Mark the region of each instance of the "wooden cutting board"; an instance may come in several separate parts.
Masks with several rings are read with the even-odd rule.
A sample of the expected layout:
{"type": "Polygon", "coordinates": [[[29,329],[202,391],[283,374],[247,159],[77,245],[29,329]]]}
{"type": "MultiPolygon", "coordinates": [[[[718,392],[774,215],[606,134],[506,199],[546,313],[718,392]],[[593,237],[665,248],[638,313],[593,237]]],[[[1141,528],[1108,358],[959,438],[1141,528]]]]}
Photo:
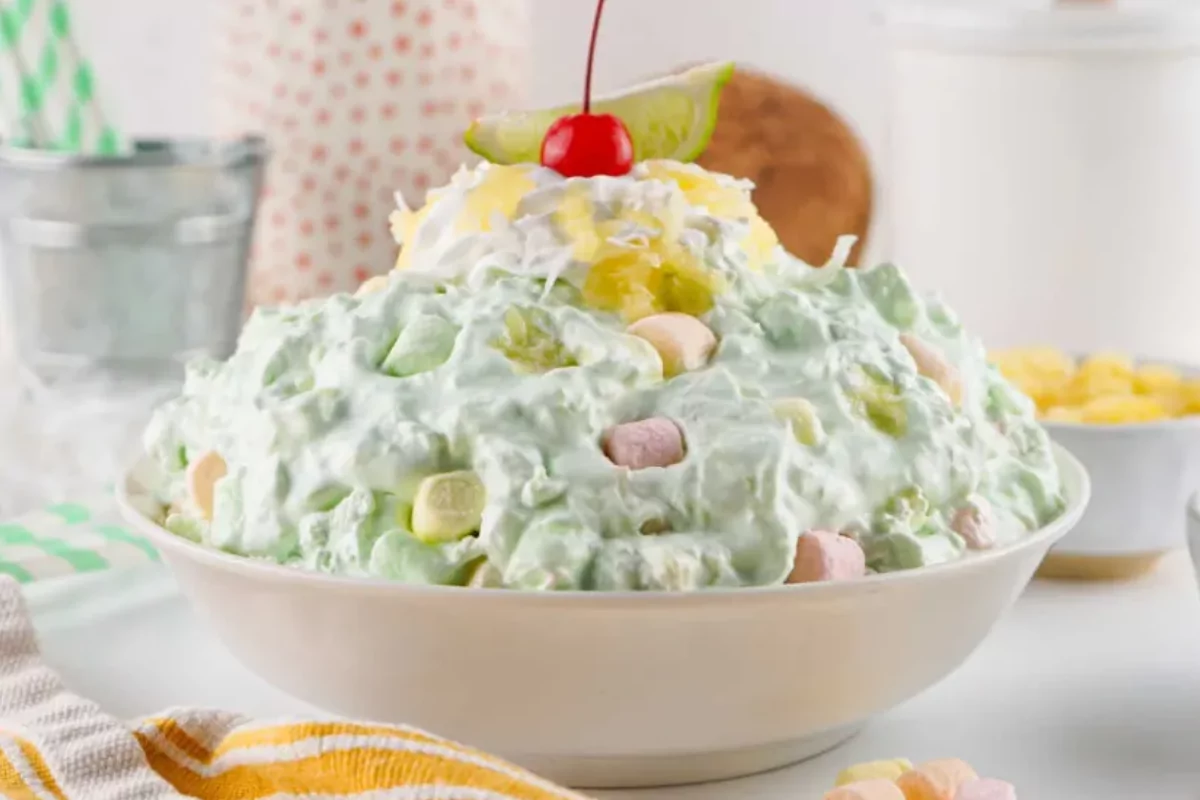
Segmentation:
{"type": "Polygon", "coordinates": [[[805,91],[776,78],[739,66],[722,94],[716,131],[708,148],[698,161],[704,168],[752,180],[757,187],[753,196],[762,216],[775,228],[785,248],[814,266],[825,263],[839,234],[853,234],[860,237],[851,260],[855,264],[867,237],[872,214],[873,179],[866,152],[851,127],[832,110],[805,91]]]}

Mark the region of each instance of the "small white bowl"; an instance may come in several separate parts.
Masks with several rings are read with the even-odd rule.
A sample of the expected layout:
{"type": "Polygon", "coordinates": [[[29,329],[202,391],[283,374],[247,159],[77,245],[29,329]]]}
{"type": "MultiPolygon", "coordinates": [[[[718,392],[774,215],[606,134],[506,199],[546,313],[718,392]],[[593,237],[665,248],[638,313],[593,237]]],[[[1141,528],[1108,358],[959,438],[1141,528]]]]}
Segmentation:
{"type": "Polygon", "coordinates": [[[118,493],[127,520],[158,547],[197,610],[243,664],[282,690],[338,714],[415,725],[503,755],[562,784],[594,788],[658,786],[738,777],[792,763],[835,747],[876,716],[937,683],[966,660],[1022,591],[1050,545],[1078,522],[1090,494],[1087,472],[1072,456],[1056,448],[1069,502],[1061,518],[1014,544],[943,565],[844,582],[677,593],[537,592],[420,586],[321,575],[216,552],[172,535],[153,521],[159,509],[146,489],[145,463],[126,478],[118,493]]]}
{"type": "Polygon", "coordinates": [[[1038,574],[1047,577],[1106,579],[1132,578],[1151,570],[1163,555],[1186,545],[1185,527],[1189,498],[1200,486],[1200,416],[1153,422],[1113,425],[1049,422],[1044,424],[1052,439],[1080,459],[1091,478],[1094,496],[1078,526],[1053,547],[1038,574]]]}
{"type": "Polygon", "coordinates": [[[1187,522],[1188,534],[1188,545],[1196,573],[1198,582],[1200,582],[1200,491],[1191,497],[1188,507],[1188,518],[1187,522]]]}

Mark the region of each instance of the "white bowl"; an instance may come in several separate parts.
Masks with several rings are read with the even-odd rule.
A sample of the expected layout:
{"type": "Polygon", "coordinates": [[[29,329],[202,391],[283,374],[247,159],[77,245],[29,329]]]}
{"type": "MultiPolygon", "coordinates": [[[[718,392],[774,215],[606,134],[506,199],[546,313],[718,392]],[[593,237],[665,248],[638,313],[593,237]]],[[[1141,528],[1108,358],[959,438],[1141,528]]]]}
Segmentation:
{"type": "Polygon", "coordinates": [[[1153,567],[1164,553],[1186,546],[1186,510],[1190,496],[1200,487],[1200,417],[1190,417],[1154,422],[1117,425],[1104,425],[1050,422],[1044,424],[1053,440],[1079,458],[1091,478],[1094,496],[1078,526],[1053,546],[1042,573],[1067,577],[1132,577],[1153,567]]]}
{"type": "Polygon", "coordinates": [[[500,754],[564,784],[586,787],[636,787],[697,782],[748,775],[810,757],[843,742],[868,720],[935,684],[965,661],[1021,592],[1050,545],[1077,523],[1090,494],[1087,472],[1061,448],[1056,453],[1066,486],[1069,507],[1057,521],[1010,546],[944,565],[845,582],[678,593],[537,592],[418,586],[320,575],[216,552],[172,535],[153,522],[157,509],[136,469],[119,490],[121,505],[130,523],[158,547],[187,595],[236,657],[253,671],[286,692],[338,714],[412,724],[500,754]]]}

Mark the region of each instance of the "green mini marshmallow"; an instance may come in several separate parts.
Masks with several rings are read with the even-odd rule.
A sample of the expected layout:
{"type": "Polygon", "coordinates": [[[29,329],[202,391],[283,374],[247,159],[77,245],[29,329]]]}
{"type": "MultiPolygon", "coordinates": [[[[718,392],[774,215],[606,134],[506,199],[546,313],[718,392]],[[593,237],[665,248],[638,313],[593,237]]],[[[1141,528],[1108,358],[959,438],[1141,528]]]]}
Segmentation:
{"type": "Polygon", "coordinates": [[[304,500],[304,506],[307,511],[327,512],[332,510],[351,493],[351,489],[341,484],[329,483],[321,486],[312,491],[304,500]]]}
{"type": "Polygon", "coordinates": [[[859,284],[884,319],[902,331],[911,329],[921,314],[921,303],[912,286],[898,267],[889,263],[858,273],[859,284]]]}
{"type": "Polygon", "coordinates": [[[900,438],[906,435],[908,428],[907,408],[903,397],[898,389],[892,382],[864,370],[864,384],[850,393],[851,400],[857,412],[868,420],[876,429],[893,438],[900,438]]]}
{"type": "Polygon", "coordinates": [[[473,471],[457,471],[427,477],[419,484],[413,506],[411,520],[411,530],[416,537],[426,542],[441,542],[457,540],[479,530],[486,498],[485,487],[473,471]]]}
{"type": "Polygon", "coordinates": [[[447,551],[451,546],[421,541],[404,531],[394,530],[385,533],[373,544],[368,557],[371,572],[407,584],[451,585],[460,580],[462,569],[447,551]]]}
{"type": "Polygon", "coordinates": [[[163,526],[170,532],[180,537],[199,543],[204,541],[204,532],[207,526],[205,523],[192,517],[177,513],[172,513],[167,516],[163,526]]]}
{"type": "Polygon", "coordinates": [[[920,530],[928,521],[931,508],[929,501],[920,487],[913,485],[897,491],[883,503],[876,513],[876,525],[883,528],[892,527],[898,524],[913,531],[920,530]]]}
{"type": "Polygon", "coordinates": [[[452,353],[459,330],[456,325],[440,317],[432,315],[420,315],[405,326],[383,362],[382,369],[395,377],[407,377],[432,370],[446,362],[452,353]]]}
{"type": "Polygon", "coordinates": [[[867,566],[880,572],[919,568],[925,565],[925,556],[919,538],[906,533],[889,533],[872,539],[865,547],[867,566]]]}

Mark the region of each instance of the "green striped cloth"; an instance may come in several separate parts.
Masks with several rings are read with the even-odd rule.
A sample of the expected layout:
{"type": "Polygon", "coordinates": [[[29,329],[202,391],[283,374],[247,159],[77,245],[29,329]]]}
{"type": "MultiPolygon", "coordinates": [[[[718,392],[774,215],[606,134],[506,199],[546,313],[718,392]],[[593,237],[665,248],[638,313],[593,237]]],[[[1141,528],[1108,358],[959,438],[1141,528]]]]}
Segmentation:
{"type": "Polygon", "coordinates": [[[0,574],[8,575],[23,583],[50,578],[157,562],[160,558],[149,542],[125,528],[111,500],[99,500],[91,504],[67,503],[57,504],[0,524],[0,574]]]}

